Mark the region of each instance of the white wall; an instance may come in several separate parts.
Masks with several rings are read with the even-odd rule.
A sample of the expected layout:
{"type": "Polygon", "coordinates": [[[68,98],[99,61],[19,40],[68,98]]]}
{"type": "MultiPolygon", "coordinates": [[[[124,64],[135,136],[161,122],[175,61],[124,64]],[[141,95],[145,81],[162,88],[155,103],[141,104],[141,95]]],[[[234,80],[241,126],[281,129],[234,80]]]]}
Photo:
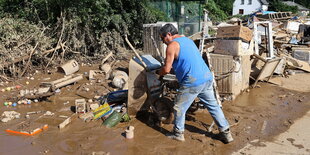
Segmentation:
{"type": "Polygon", "coordinates": [[[244,0],[244,4],[242,6],[241,4],[241,0],[235,0],[234,4],[233,5],[233,15],[235,15],[239,14],[239,9],[243,9],[244,11],[244,15],[250,14],[257,11],[262,8],[262,7],[261,3],[257,0],[252,0],[252,4],[251,5],[247,4],[249,3],[249,0],[244,0]]]}

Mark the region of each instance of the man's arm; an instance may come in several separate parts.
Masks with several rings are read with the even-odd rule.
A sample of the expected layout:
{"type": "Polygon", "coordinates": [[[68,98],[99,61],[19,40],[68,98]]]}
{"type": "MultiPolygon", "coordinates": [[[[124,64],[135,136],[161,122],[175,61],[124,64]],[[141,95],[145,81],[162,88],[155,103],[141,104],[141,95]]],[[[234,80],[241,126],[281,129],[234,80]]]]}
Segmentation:
{"type": "Polygon", "coordinates": [[[178,54],[180,49],[179,44],[176,42],[174,41],[170,43],[167,48],[166,51],[165,65],[160,69],[159,75],[162,76],[166,74],[170,73],[172,66],[173,62],[175,58],[178,54]]]}

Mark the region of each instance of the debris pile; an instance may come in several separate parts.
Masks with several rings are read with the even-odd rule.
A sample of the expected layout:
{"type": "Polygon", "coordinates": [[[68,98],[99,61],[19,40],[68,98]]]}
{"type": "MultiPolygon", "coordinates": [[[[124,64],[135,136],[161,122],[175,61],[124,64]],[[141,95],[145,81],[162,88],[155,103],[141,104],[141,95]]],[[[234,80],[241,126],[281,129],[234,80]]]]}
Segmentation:
{"type": "Polygon", "coordinates": [[[16,118],[16,119],[20,118],[20,116],[21,114],[17,112],[13,111],[4,111],[2,115],[1,114],[2,118],[1,121],[5,123],[12,120],[16,118]]]}
{"type": "MultiPolygon", "coordinates": [[[[137,52],[132,46],[126,37],[125,39],[134,52],[134,58],[130,54],[129,59],[122,59],[109,52],[98,65],[91,64],[83,65],[76,59],[71,59],[41,76],[34,73],[26,79],[22,79],[13,84],[1,83],[1,90],[2,96],[5,100],[3,108],[10,111],[3,112],[1,120],[3,124],[20,117],[21,124],[15,129],[7,129],[5,132],[32,136],[45,130],[52,125],[48,124],[43,120],[53,119],[57,127],[61,130],[68,127],[78,121],[83,123],[98,122],[108,128],[112,128],[122,123],[129,127],[125,129],[125,138],[134,139],[134,126],[130,126],[128,122],[142,111],[146,111],[153,114],[150,118],[151,125],[155,124],[160,126],[164,123],[170,124],[174,120],[173,109],[173,102],[179,88],[176,77],[171,73],[160,79],[156,72],[163,64],[164,50],[157,31],[152,30],[165,25],[161,23],[146,27],[145,31],[150,31],[152,35],[146,32],[144,37],[149,51],[137,52]],[[21,111],[23,107],[27,112],[21,111]]],[[[241,23],[241,20],[235,20],[229,23],[221,24],[215,28],[217,32],[213,37],[206,35],[198,37],[196,34],[194,41],[200,43],[204,40],[202,55],[208,65],[212,64],[212,70],[214,74],[218,91],[222,100],[233,100],[243,92],[249,92],[251,88],[259,88],[259,81],[270,81],[275,76],[286,78],[300,72],[310,72],[310,27],[307,19],[291,19],[291,14],[283,14],[278,20],[275,15],[261,16],[254,16],[246,23],[241,23]],[[205,58],[208,53],[211,59],[205,58]]],[[[204,107],[199,102],[195,101],[189,111],[204,107]]],[[[262,132],[267,128],[265,122],[262,132]]]]}
{"type": "Polygon", "coordinates": [[[274,76],[288,77],[290,75],[294,74],[296,69],[306,72],[310,72],[310,60],[309,56],[310,46],[309,19],[305,18],[297,18],[288,12],[270,12],[270,14],[262,15],[258,13],[248,18],[247,22],[239,22],[242,20],[237,20],[236,22],[222,23],[216,27],[212,27],[218,32],[212,37],[201,38],[201,32],[191,36],[196,42],[200,42],[205,39],[205,44],[204,53],[211,53],[211,62],[217,83],[218,88],[217,88],[223,100],[233,100],[236,96],[245,91],[249,91],[249,88],[257,86],[258,81],[268,81],[274,76]]]}

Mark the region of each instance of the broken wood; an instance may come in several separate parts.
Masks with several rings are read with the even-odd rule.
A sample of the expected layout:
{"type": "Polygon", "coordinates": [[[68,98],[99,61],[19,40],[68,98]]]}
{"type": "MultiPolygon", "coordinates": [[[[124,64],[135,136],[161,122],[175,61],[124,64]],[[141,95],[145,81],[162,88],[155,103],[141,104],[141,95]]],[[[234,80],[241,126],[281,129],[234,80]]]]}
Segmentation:
{"type": "Polygon", "coordinates": [[[254,56],[260,60],[266,63],[268,61],[266,59],[261,56],[257,54],[253,54],[253,56],[254,56]]]}
{"type": "Polygon", "coordinates": [[[127,35],[125,35],[125,40],[130,47],[134,52],[135,55],[139,60],[142,64],[145,69],[147,69],[147,66],[140,56],[132,45],[129,41],[127,37],[127,35]]]}
{"type": "Polygon", "coordinates": [[[104,64],[111,56],[114,60],[113,56],[113,52],[111,52],[102,60],[101,64],[104,64]]]}
{"type": "Polygon", "coordinates": [[[55,94],[54,92],[49,92],[42,94],[30,95],[26,95],[23,97],[21,98],[34,99],[38,99],[45,98],[51,96],[55,94]]]}
{"type": "Polygon", "coordinates": [[[89,73],[89,80],[95,80],[96,78],[95,77],[101,74],[102,75],[104,75],[105,72],[104,71],[96,70],[90,70],[89,73]]]}
{"type": "Polygon", "coordinates": [[[74,120],[72,119],[75,119],[77,115],[75,114],[72,115],[64,121],[58,125],[59,129],[62,129],[66,126],[74,120]]]}
{"type": "MultiPolygon", "coordinates": [[[[30,53],[29,58],[25,67],[23,71],[19,76],[20,77],[22,77],[26,71],[30,63],[31,59],[32,56],[35,51],[35,50],[37,47],[39,43],[40,42],[37,42],[33,49],[30,53]]],[[[43,34],[45,30],[45,29],[41,32],[40,36],[40,38],[43,34]]]]}
{"type": "Polygon", "coordinates": [[[282,53],[283,57],[285,57],[287,61],[287,65],[294,68],[300,69],[307,72],[310,72],[310,65],[306,62],[296,59],[288,55],[283,54],[282,53]]]}
{"type": "MultiPolygon", "coordinates": [[[[251,77],[255,79],[255,83],[253,84],[253,88],[255,88],[255,87],[258,82],[258,81],[262,81],[267,78],[266,82],[267,80],[267,83],[272,76],[274,72],[279,64],[281,60],[281,58],[273,58],[275,59],[271,59],[264,61],[265,63],[263,67],[260,71],[259,75],[255,78],[256,77],[251,77]]],[[[260,58],[260,59],[264,59],[262,61],[265,59],[261,57],[260,58]]],[[[259,55],[255,55],[256,57],[259,55]]]]}
{"type": "MultiPolygon", "coordinates": [[[[30,55],[26,55],[28,56],[25,56],[18,58],[12,62],[8,62],[3,65],[3,67],[7,67],[13,64],[20,62],[24,60],[29,59],[30,55]]],[[[61,48],[61,46],[56,46],[55,48],[48,50],[45,51],[41,54],[44,55],[48,54],[54,51],[55,50],[57,50],[61,48]]]]}
{"type": "MultiPolygon", "coordinates": [[[[65,19],[63,16],[62,19],[63,19],[62,23],[62,27],[60,36],[58,40],[57,45],[58,47],[60,45],[62,48],[61,42],[62,44],[62,38],[65,26],[65,19]]],[[[56,50],[54,50],[52,57],[51,56],[50,60],[45,67],[46,70],[52,60],[56,52],[56,50]]],[[[61,16],[62,16],[62,12],[61,11],[61,16]]]]}

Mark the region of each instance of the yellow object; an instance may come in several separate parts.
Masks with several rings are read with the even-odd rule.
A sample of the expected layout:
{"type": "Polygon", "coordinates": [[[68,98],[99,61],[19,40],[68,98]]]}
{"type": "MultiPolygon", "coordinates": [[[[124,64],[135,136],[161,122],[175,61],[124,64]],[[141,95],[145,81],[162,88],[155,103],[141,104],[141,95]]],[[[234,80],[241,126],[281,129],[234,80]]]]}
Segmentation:
{"type": "Polygon", "coordinates": [[[12,89],[9,87],[7,87],[6,90],[9,91],[12,89]]]}
{"type": "Polygon", "coordinates": [[[99,107],[98,108],[94,110],[93,115],[94,113],[94,119],[98,119],[105,115],[110,113],[112,110],[108,103],[105,103],[99,107]]]}
{"type": "Polygon", "coordinates": [[[8,102],[8,105],[12,105],[12,102],[8,102]]]}
{"type": "Polygon", "coordinates": [[[27,80],[26,84],[28,85],[29,83],[27,80]]]}

